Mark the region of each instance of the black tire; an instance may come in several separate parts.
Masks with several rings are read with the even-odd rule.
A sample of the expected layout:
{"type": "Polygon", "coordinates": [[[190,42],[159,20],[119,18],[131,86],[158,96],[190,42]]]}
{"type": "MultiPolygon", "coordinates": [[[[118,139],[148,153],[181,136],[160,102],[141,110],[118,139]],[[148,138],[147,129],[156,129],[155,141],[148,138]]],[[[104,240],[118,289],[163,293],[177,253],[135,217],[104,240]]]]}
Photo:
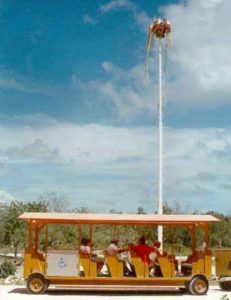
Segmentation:
{"type": "Polygon", "coordinates": [[[226,281],[220,282],[221,281],[218,282],[219,286],[222,290],[229,291],[231,290],[231,281],[226,281]]]}
{"type": "Polygon", "coordinates": [[[198,275],[198,276],[193,277],[191,281],[189,282],[188,289],[189,293],[193,295],[205,295],[207,292],[209,287],[208,280],[203,276],[198,275]]]}
{"type": "Polygon", "coordinates": [[[31,294],[43,294],[46,292],[48,285],[48,284],[45,278],[42,274],[36,273],[34,273],[29,276],[26,283],[27,291],[31,294]]]}
{"type": "Polygon", "coordinates": [[[50,285],[50,281],[46,280],[47,285],[47,289],[48,289],[50,285]]]}

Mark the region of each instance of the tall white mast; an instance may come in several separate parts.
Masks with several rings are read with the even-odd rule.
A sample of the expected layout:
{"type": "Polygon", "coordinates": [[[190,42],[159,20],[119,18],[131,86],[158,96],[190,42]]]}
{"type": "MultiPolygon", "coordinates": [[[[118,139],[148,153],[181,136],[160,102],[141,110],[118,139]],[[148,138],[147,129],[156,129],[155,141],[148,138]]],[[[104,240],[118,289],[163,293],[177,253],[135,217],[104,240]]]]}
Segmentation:
{"type": "MultiPolygon", "coordinates": [[[[162,20],[159,18],[155,18],[149,28],[149,32],[147,44],[147,57],[146,68],[148,71],[148,54],[151,49],[154,38],[158,39],[158,56],[159,78],[159,89],[158,112],[158,170],[157,174],[158,188],[157,198],[158,202],[158,214],[161,215],[163,214],[163,73],[162,50],[162,43],[165,38],[165,42],[166,47],[170,47],[170,40],[171,26],[170,22],[166,19],[162,20]]],[[[161,244],[161,248],[163,244],[163,226],[158,226],[158,240],[161,244]]]]}
{"type": "MultiPolygon", "coordinates": [[[[158,214],[161,215],[163,214],[163,117],[163,96],[162,69],[162,40],[163,39],[159,38],[158,52],[159,70],[159,91],[158,112],[158,214]]],[[[158,240],[163,246],[163,226],[158,226],[158,240]]]]}

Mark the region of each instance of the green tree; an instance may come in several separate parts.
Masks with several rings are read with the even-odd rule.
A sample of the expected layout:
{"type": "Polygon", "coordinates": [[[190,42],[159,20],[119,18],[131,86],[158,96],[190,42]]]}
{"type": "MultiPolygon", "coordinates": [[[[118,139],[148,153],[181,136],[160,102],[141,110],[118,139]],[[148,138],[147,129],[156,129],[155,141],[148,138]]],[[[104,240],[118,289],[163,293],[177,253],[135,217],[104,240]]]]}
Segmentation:
{"type": "MultiPolygon", "coordinates": [[[[6,208],[3,214],[3,223],[4,221],[2,236],[3,236],[2,241],[4,245],[8,246],[13,247],[15,258],[17,255],[18,251],[19,247],[20,247],[24,246],[25,242],[25,238],[26,228],[25,223],[18,219],[18,217],[22,212],[22,210],[17,206],[13,203],[8,207],[6,208]]],[[[21,206],[24,203],[20,203],[21,206]]]]}
{"type": "Polygon", "coordinates": [[[46,191],[42,193],[41,193],[38,198],[38,201],[42,203],[45,203],[48,211],[51,212],[66,212],[70,211],[69,202],[68,198],[66,194],[62,192],[52,191],[46,191]]]}
{"type": "Polygon", "coordinates": [[[2,221],[1,225],[2,235],[1,241],[3,245],[13,247],[15,257],[17,256],[18,250],[24,248],[26,244],[27,236],[27,228],[26,223],[22,220],[18,219],[19,215],[26,211],[34,212],[41,211],[47,211],[46,203],[39,201],[41,202],[27,202],[29,203],[18,202],[18,206],[16,203],[12,203],[7,207],[6,207],[1,211],[2,217],[2,221]]]}

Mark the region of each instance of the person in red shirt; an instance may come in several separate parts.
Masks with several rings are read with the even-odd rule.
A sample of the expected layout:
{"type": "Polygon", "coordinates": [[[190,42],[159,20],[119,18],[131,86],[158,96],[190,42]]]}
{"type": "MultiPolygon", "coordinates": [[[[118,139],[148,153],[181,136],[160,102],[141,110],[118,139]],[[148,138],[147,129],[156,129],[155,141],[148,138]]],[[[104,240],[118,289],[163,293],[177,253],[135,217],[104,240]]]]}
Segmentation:
{"type": "Polygon", "coordinates": [[[142,261],[148,264],[152,261],[150,259],[149,256],[150,254],[153,250],[153,248],[147,245],[146,244],[146,239],[143,237],[142,236],[139,240],[138,245],[132,247],[133,252],[142,259],[142,261]]]}

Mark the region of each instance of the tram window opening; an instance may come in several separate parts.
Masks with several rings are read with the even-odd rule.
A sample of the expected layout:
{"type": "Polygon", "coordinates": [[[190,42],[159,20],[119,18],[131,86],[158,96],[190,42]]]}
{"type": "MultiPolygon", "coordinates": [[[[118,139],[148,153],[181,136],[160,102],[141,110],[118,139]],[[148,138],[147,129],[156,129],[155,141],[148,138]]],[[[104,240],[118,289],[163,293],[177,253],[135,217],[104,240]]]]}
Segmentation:
{"type": "Polygon", "coordinates": [[[78,247],[79,243],[79,227],[73,224],[49,224],[48,227],[48,248],[57,249],[75,249],[78,247]]]}
{"type": "Polygon", "coordinates": [[[196,232],[197,248],[198,251],[204,251],[205,249],[205,234],[203,228],[202,228],[198,226],[196,232]]]}
{"type": "Polygon", "coordinates": [[[38,246],[37,250],[39,253],[43,253],[43,255],[46,251],[46,246],[47,248],[46,241],[46,227],[44,226],[38,233],[38,246]]]}

